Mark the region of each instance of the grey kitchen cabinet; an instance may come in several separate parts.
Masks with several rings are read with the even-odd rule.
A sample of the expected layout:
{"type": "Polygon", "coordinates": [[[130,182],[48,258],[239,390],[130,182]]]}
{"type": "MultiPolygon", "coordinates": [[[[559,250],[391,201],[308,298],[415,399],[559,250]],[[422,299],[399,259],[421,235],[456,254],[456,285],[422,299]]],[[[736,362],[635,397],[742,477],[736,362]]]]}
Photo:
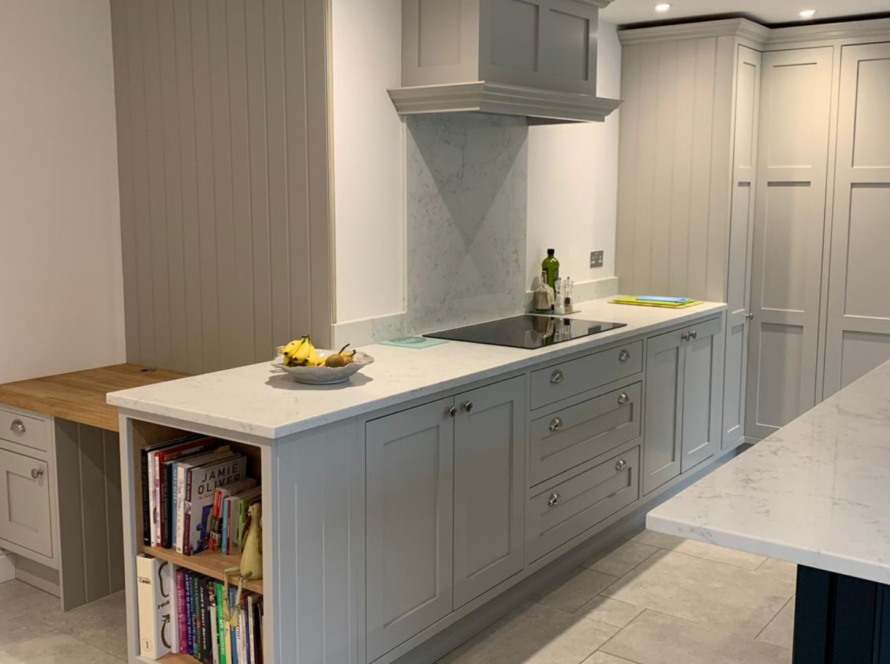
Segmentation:
{"type": "Polygon", "coordinates": [[[712,318],[695,325],[648,339],[643,465],[643,493],[647,494],[714,455],[719,447],[722,388],[722,318],[712,318]]]}
{"type": "Polygon", "coordinates": [[[48,464],[44,461],[5,449],[0,450],[0,539],[10,542],[24,549],[48,558],[53,558],[53,543],[49,469],[48,464]]]}
{"type": "Polygon", "coordinates": [[[520,376],[368,422],[366,432],[367,554],[367,639],[368,661],[374,660],[524,568],[526,377],[520,376]]]}
{"type": "Polygon", "coordinates": [[[453,608],[453,504],[454,398],[447,398],[368,422],[366,431],[367,631],[367,661],[372,661],[450,613],[453,608]]]}
{"type": "Polygon", "coordinates": [[[456,397],[458,412],[455,419],[454,465],[454,608],[460,607],[522,570],[524,563],[523,549],[524,543],[526,381],[524,376],[471,391],[456,397]]]}

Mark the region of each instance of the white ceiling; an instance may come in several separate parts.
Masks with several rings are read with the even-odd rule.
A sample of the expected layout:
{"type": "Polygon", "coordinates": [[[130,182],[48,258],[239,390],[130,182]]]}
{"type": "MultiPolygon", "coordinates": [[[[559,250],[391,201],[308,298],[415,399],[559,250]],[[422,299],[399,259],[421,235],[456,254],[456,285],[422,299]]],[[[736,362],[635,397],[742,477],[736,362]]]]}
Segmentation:
{"type": "Polygon", "coordinates": [[[817,9],[815,20],[823,20],[837,17],[886,12],[890,9],[889,0],[615,0],[599,14],[603,20],[620,25],[645,22],[668,21],[714,15],[744,15],[762,23],[771,24],[801,21],[797,13],[803,9],[817,9]],[[654,5],[662,1],[673,3],[671,9],[665,14],[655,12],[654,5]]]}

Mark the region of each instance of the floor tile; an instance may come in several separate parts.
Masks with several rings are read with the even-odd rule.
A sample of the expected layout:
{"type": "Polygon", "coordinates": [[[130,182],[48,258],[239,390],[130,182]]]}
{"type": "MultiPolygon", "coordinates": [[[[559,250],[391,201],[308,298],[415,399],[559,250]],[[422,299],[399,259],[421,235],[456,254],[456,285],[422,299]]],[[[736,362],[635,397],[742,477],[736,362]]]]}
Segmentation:
{"type": "Polygon", "coordinates": [[[439,664],[578,664],[594,652],[618,631],[616,627],[574,616],[548,606],[530,603],[523,606],[442,659],[439,664]]]}
{"type": "Polygon", "coordinates": [[[778,613],[794,592],[794,586],[786,580],[674,552],[660,551],[602,593],[608,597],[691,621],[721,627],[730,632],[754,638],[778,613]]]}
{"type": "Polygon", "coordinates": [[[686,540],[682,538],[649,530],[645,530],[631,538],[632,541],[663,549],[671,550],[686,540]]]}
{"type": "Polygon", "coordinates": [[[16,617],[10,617],[0,622],[0,648],[10,646],[27,641],[47,633],[54,631],[52,627],[45,622],[41,620],[39,616],[35,614],[26,614],[16,617]]]}
{"type": "Polygon", "coordinates": [[[581,664],[636,664],[628,660],[611,655],[602,651],[598,651],[585,660],[581,664]]]}
{"type": "Polygon", "coordinates": [[[92,647],[66,634],[52,632],[28,641],[0,649],[0,664],[119,664],[122,660],[92,647]]]}
{"type": "Polygon", "coordinates": [[[641,664],[790,664],[792,651],[774,645],[732,635],[722,631],[652,611],[647,611],[602,647],[601,651],[641,664]]]}
{"type": "Polygon", "coordinates": [[[0,622],[9,619],[32,613],[41,614],[59,609],[60,600],[56,597],[34,587],[17,580],[12,580],[0,585],[0,622]]]}
{"type": "Polygon", "coordinates": [[[776,576],[783,578],[795,584],[796,582],[797,565],[786,561],[769,558],[757,569],[758,573],[776,576]]]}
{"type": "Polygon", "coordinates": [[[610,551],[593,558],[583,564],[583,567],[616,577],[624,576],[659,550],[658,548],[637,542],[626,541],[610,551]]]}
{"type": "Polygon", "coordinates": [[[42,619],[56,629],[81,640],[103,651],[123,659],[127,657],[125,593],[121,592],[64,613],[59,609],[45,614],[42,619]]]}
{"type": "Polygon", "coordinates": [[[616,576],[607,575],[593,570],[579,569],[567,580],[558,587],[540,596],[536,601],[540,603],[572,613],[576,611],[617,580],[616,576]]]}
{"type": "Polygon", "coordinates": [[[602,596],[596,596],[574,613],[581,616],[592,619],[622,628],[643,612],[644,608],[602,596]]]}
{"type": "Polygon", "coordinates": [[[757,640],[791,649],[793,645],[795,605],[795,598],[793,597],[786,605],[758,636],[757,640]]]}

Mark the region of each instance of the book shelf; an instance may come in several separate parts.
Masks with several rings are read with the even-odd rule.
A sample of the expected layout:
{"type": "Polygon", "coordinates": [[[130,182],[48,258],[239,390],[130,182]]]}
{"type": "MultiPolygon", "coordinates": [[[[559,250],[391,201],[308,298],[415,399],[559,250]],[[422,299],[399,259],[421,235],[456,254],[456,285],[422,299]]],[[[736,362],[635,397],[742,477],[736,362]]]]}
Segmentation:
{"type": "MultiPolygon", "coordinates": [[[[182,555],[173,550],[149,546],[142,544],[139,552],[178,566],[215,579],[219,581],[225,581],[224,570],[239,566],[240,560],[240,555],[224,555],[218,552],[204,552],[191,556],[182,555]]],[[[244,589],[259,594],[263,594],[263,581],[248,581],[244,583],[244,589]]],[[[237,584],[237,578],[231,580],[232,585],[237,584]]]]}
{"type": "Polygon", "coordinates": [[[167,664],[200,664],[200,661],[187,654],[169,654],[160,658],[158,661],[167,664]]]}

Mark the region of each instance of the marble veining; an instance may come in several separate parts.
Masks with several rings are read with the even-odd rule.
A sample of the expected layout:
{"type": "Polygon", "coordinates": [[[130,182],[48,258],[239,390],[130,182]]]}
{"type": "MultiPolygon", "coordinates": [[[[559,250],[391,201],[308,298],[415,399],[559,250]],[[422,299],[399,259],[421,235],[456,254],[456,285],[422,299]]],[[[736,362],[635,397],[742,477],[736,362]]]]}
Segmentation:
{"type": "Polygon", "coordinates": [[[379,345],[362,347],[377,361],[345,384],[337,386],[309,386],[293,383],[288,376],[267,362],[110,394],[107,402],[122,409],[179,420],[183,426],[194,423],[266,439],[276,439],[414,399],[433,395],[477,381],[500,376],[509,371],[526,369],[534,365],[558,360],[570,355],[716,314],[725,310],[724,303],[707,303],[691,309],[676,310],[610,305],[606,299],[580,303],[581,313],[576,316],[583,319],[626,323],[627,327],[537,350],[529,350],[453,342],[423,350],[403,349],[379,345]]]}
{"type": "Polygon", "coordinates": [[[521,313],[525,309],[528,157],[527,152],[528,127],[524,118],[481,114],[433,114],[407,117],[407,332],[423,333],[521,313]]]}
{"type": "Polygon", "coordinates": [[[649,513],[647,523],[654,530],[883,583],[890,584],[890,363],[886,363],[803,415],[757,445],[649,513]]]}

